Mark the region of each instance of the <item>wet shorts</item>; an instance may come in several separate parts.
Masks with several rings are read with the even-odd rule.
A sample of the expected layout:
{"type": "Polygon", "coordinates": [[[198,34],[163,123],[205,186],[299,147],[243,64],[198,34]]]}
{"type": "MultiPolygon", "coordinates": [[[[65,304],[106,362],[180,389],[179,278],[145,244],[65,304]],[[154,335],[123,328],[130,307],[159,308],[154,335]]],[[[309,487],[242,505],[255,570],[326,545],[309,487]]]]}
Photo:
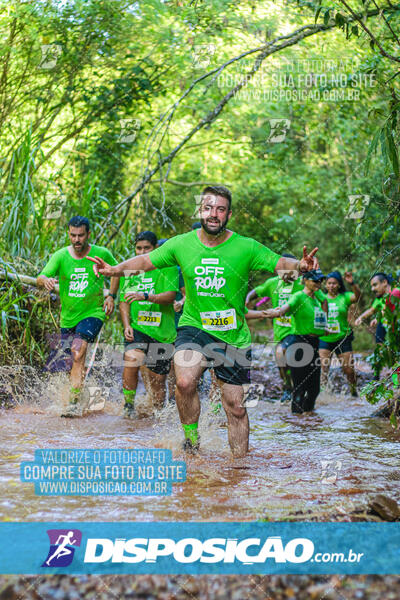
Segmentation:
{"type": "Polygon", "coordinates": [[[229,384],[236,385],[250,384],[251,351],[251,347],[243,348],[237,348],[227,344],[211,335],[207,332],[192,326],[185,326],[177,328],[176,351],[187,349],[193,350],[202,353],[207,360],[207,364],[206,368],[214,368],[217,378],[229,384]]]}
{"type": "Polygon", "coordinates": [[[290,334],[286,336],[281,340],[277,343],[277,345],[279,344],[282,348],[286,350],[289,346],[295,342],[295,335],[291,334],[290,334]]]}
{"type": "Polygon", "coordinates": [[[350,334],[341,339],[334,342],[329,342],[321,340],[319,342],[319,349],[326,349],[331,351],[329,352],[335,352],[338,356],[347,352],[352,352],[352,342],[354,339],[354,335],[352,331],[350,334]]]}
{"type": "Polygon", "coordinates": [[[140,350],[146,355],[145,365],[148,369],[157,374],[162,375],[166,375],[169,373],[175,348],[174,344],[160,342],[149,336],[133,328],[134,337],[134,341],[125,341],[125,350],[140,350]]]}
{"type": "Polygon", "coordinates": [[[77,337],[86,341],[90,343],[94,342],[101,329],[103,322],[101,319],[93,317],[88,317],[79,322],[75,327],[69,328],[61,328],[61,339],[64,341],[71,340],[77,337]]]}
{"type": "Polygon", "coordinates": [[[375,334],[375,340],[377,344],[382,343],[384,342],[386,335],[386,329],[381,322],[378,322],[375,334]]]}

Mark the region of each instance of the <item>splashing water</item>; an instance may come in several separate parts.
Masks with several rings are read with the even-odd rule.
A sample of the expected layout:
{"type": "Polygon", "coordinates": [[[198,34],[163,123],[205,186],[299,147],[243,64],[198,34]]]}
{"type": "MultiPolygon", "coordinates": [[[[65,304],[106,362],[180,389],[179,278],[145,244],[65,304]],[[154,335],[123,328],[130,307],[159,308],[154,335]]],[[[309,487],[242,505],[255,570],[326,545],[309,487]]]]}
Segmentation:
{"type": "MultiPolygon", "coordinates": [[[[139,387],[137,400],[138,418],[122,419],[121,374],[108,371],[102,375],[94,370],[87,382],[87,386],[100,387],[106,397],[104,409],[76,419],[61,419],[60,415],[68,397],[69,379],[65,373],[49,375],[37,372],[30,367],[16,366],[12,371],[0,369],[0,386],[12,397],[14,409],[0,411],[2,434],[0,445],[0,482],[3,491],[0,501],[0,518],[4,520],[104,520],[150,520],[236,520],[308,518],[329,519],[334,514],[346,520],[355,507],[365,506],[371,494],[384,493],[397,497],[400,474],[398,459],[400,433],[393,431],[387,421],[370,418],[371,407],[361,400],[330,392],[321,393],[317,400],[315,414],[292,415],[288,404],[261,401],[248,410],[251,427],[250,454],[241,460],[232,460],[227,440],[226,418],[223,408],[219,414],[212,412],[219,395],[214,389],[210,403],[210,379],[207,374],[200,392],[202,409],[199,426],[201,449],[197,456],[186,456],[182,449],[183,434],[175,403],[168,404],[154,415],[143,385],[139,387]],[[19,481],[19,463],[32,460],[36,448],[155,448],[170,448],[175,459],[187,461],[187,482],[174,484],[171,496],[88,497],[82,496],[39,497],[34,494],[33,485],[19,481]]],[[[270,364],[260,366],[263,374],[271,376],[270,364]]]]}

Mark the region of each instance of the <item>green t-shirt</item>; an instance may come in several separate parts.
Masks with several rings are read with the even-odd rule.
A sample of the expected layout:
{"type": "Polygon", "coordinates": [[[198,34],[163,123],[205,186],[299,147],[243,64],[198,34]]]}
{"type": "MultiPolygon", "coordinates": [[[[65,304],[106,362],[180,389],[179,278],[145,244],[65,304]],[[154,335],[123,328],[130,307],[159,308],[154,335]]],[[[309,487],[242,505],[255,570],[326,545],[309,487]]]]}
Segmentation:
{"type": "MultiPolygon", "coordinates": [[[[92,317],[98,318],[104,321],[106,316],[103,310],[104,298],[103,294],[104,276],[96,277],[93,270],[93,263],[85,258],[76,259],[71,256],[67,246],[54,253],[40,274],[50,278],[57,277],[59,281],[61,306],[61,315],[60,324],[62,328],[72,328],[85,318],[92,317]]],[[[111,265],[116,265],[117,262],[109,250],[100,246],[92,245],[87,256],[98,256],[111,265]]]]}
{"type": "Polygon", "coordinates": [[[375,310],[376,312],[383,309],[385,305],[385,297],[383,296],[381,297],[377,297],[373,302],[372,306],[375,310]]]}
{"type": "Polygon", "coordinates": [[[215,337],[237,348],[248,347],[251,343],[251,335],[245,319],[245,299],[248,288],[248,279],[250,270],[265,270],[273,272],[280,257],[275,253],[255,240],[241,236],[235,232],[223,243],[215,247],[209,248],[201,242],[196,230],[172,238],[148,255],[156,269],[176,265],[181,267],[185,284],[186,298],[182,315],[178,326],[192,326],[206,331],[215,337]]]}
{"type": "MultiPolygon", "coordinates": [[[[300,279],[297,279],[293,282],[286,283],[279,277],[275,277],[268,279],[261,285],[256,287],[255,290],[259,297],[268,296],[271,298],[272,307],[275,308],[285,305],[288,301],[291,295],[303,289],[303,286],[300,279]]],[[[288,335],[294,333],[293,320],[291,316],[285,315],[281,317],[273,319],[274,342],[278,342],[285,338],[288,335]]]]}
{"type": "MultiPolygon", "coordinates": [[[[173,308],[173,304],[161,305],[147,301],[135,301],[130,304],[131,324],[132,328],[146,334],[160,342],[166,343],[170,343],[174,342],[176,338],[175,317],[175,312],[173,308]]],[[[177,266],[171,268],[159,269],[133,276],[121,278],[120,287],[120,301],[124,301],[125,293],[129,291],[142,292],[146,292],[149,294],[159,294],[170,291],[178,292],[179,288],[178,282],[179,278],[177,266]]]]}
{"type": "MultiPolygon", "coordinates": [[[[176,296],[176,301],[177,301],[181,300],[183,296],[180,290],[185,287],[184,286],[184,282],[181,269],[178,266],[179,278],[179,290],[176,296]]],[[[183,309],[178,312],[174,311],[175,315],[174,317],[175,319],[175,326],[177,329],[179,321],[179,320],[182,315],[183,311],[183,309]]]]}
{"type": "Polygon", "coordinates": [[[373,302],[371,307],[375,309],[376,317],[379,322],[382,318],[383,311],[385,307],[385,296],[381,296],[383,297],[377,297],[373,302]]]}
{"type": "Polygon", "coordinates": [[[320,336],[324,334],[326,325],[326,314],[322,309],[320,301],[309,296],[302,290],[290,296],[288,302],[290,309],[287,314],[292,314],[294,321],[294,334],[301,335],[316,335],[320,336]]]}
{"type": "Polygon", "coordinates": [[[387,327],[388,325],[387,319],[385,318],[384,314],[386,302],[386,298],[388,297],[388,294],[383,295],[383,296],[375,298],[374,302],[373,302],[372,306],[375,310],[376,315],[376,319],[380,322],[381,322],[384,327],[387,327]]]}
{"type": "Polygon", "coordinates": [[[323,294],[328,303],[328,308],[327,327],[332,333],[326,336],[322,336],[321,340],[328,342],[335,342],[343,338],[351,332],[351,328],[348,322],[348,318],[347,318],[349,306],[351,305],[351,300],[353,296],[353,292],[346,292],[339,294],[333,299],[328,296],[328,294],[323,294]]]}

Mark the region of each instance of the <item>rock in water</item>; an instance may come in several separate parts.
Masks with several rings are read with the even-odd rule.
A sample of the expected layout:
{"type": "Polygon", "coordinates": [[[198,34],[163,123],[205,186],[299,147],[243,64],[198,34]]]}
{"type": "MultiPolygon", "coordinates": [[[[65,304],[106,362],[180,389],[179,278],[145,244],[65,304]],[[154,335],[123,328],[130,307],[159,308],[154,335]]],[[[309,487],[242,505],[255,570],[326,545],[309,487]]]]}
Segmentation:
{"type": "Polygon", "coordinates": [[[392,404],[387,404],[375,411],[370,415],[371,417],[388,418],[389,418],[392,412],[393,408],[392,404]]]}
{"type": "Polygon", "coordinates": [[[383,520],[388,521],[394,521],[400,519],[400,508],[397,502],[393,499],[383,494],[377,494],[369,503],[369,509],[374,513],[378,514],[383,520]]]}

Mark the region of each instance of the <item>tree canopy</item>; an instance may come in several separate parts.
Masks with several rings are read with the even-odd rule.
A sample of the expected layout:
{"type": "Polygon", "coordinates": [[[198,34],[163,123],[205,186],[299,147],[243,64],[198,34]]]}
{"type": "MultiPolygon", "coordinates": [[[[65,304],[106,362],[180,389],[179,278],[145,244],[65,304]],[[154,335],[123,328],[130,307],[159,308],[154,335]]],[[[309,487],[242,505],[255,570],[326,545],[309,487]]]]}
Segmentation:
{"type": "Polygon", "coordinates": [[[187,231],[195,218],[196,199],[205,183],[222,183],[233,189],[233,229],[259,240],[278,252],[299,253],[303,244],[318,245],[322,269],[353,269],[364,287],[375,270],[398,271],[399,160],[399,4],[372,0],[331,1],[213,0],[112,0],[11,0],[1,6],[0,68],[0,174],[1,192],[0,239],[2,262],[14,267],[22,262],[24,272],[33,275],[55,249],[66,239],[66,221],[75,214],[84,214],[92,221],[93,239],[110,248],[120,260],[132,254],[134,232],[152,228],[161,238],[187,231]]]}

